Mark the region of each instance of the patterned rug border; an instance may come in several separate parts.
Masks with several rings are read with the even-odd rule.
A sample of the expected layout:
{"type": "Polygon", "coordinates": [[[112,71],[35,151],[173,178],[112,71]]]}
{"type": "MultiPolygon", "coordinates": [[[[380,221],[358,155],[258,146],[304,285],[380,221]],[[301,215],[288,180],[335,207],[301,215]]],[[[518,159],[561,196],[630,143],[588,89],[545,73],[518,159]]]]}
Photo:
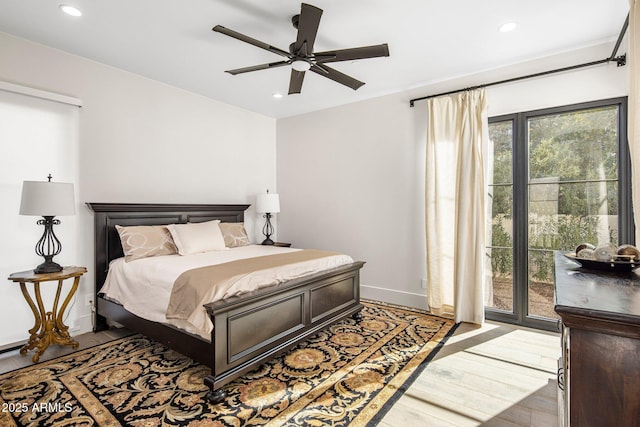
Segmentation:
{"type": "MultiPolygon", "coordinates": [[[[460,324],[455,322],[451,328],[444,337],[421,363],[418,365],[407,379],[385,403],[374,417],[367,423],[367,427],[374,427],[383,419],[393,406],[398,401],[417,379],[454,333],[460,324]]],[[[396,309],[409,311],[434,317],[454,321],[451,318],[430,313],[428,310],[379,301],[365,299],[361,299],[362,302],[367,303],[377,304],[381,306],[387,306],[396,309]]]]}
{"type": "Polygon", "coordinates": [[[416,313],[423,314],[450,321],[454,321],[453,317],[438,315],[432,313],[426,309],[409,306],[392,303],[362,298],[359,300],[363,303],[366,303],[379,305],[385,307],[389,307],[402,310],[411,311],[416,313]]]}

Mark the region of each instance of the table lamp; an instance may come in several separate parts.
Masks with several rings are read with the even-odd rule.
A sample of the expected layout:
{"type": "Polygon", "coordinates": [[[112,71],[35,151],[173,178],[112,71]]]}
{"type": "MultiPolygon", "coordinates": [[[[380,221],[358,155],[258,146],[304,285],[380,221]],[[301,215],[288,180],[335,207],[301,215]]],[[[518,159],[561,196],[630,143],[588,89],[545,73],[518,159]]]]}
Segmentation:
{"type": "Polygon", "coordinates": [[[65,183],[51,182],[52,177],[49,173],[48,181],[23,181],[20,209],[20,215],[43,216],[37,223],[44,226],[44,233],[35,246],[35,253],[43,257],[45,261],[34,269],[34,273],[39,274],[58,272],[62,270],[62,266],[56,263],[52,259],[61,252],[61,244],[53,231],[53,225],[61,224],[59,219],[53,219],[57,216],[75,215],[74,188],[73,183],[65,183]]]}
{"type": "Polygon", "coordinates": [[[273,245],[274,243],[270,237],[273,233],[273,227],[270,220],[273,213],[277,213],[280,212],[279,195],[274,193],[270,193],[267,188],[267,194],[258,194],[256,204],[256,209],[258,213],[264,213],[263,217],[266,219],[263,229],[263,233],[266,238],[261,244],[264,245],[273,245]]]}

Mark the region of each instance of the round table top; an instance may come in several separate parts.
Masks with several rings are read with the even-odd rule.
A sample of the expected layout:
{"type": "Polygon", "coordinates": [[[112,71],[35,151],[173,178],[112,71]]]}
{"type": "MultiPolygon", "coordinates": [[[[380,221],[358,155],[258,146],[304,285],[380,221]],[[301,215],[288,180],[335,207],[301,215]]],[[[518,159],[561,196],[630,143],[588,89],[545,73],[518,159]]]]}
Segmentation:
{"type": "Polygon", "coordinates": [[[39,282],[61,280],[80,276],[87,272],[86,267],[70,266],[65,266],[62,270],[58,272],[39,274],[34,273],[34,270],[12,273],[7,279],[16,282],[39,282]]]}

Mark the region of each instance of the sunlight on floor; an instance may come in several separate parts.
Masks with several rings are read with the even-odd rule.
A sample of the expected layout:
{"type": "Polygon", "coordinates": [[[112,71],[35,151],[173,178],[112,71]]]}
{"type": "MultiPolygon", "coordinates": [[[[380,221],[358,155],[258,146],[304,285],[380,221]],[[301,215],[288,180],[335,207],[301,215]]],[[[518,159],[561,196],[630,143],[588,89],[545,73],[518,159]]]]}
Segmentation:
{"type": "Polygon", "coordinates": [[[560,354],[560,340],[557,334],[490,322],[481,327],[463,323],[437,355],[382,421],[379,426],[416,426],[420,425],[451,426],[538,426],[552,427],[557,425],[556,380],[557,359],[560,354]]]}

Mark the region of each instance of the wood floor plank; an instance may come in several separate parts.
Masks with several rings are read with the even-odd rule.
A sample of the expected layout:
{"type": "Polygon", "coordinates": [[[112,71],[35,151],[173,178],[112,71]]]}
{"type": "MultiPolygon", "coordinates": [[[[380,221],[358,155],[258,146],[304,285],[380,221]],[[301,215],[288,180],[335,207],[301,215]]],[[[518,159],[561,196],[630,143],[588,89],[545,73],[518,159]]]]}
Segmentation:
{"type": "Polygon", "coordinates": [[[436,365],[432,367],[431,374],[421,379],[419,384],[423,384],[424,387],[429,387],[430,382],[435,378],[439,379],[448,378],[459,384],[464,384],[464,388],[469,394],[488,395],[503,400],[510,401],[515,398],[524,398],[530,393],[532,389],[544,387],[547,382],[546,378],[536,383],[531,382],[527,383],[516,381],[512,381],[512,375],[506,375],[500,378],[498,372],[494,370],[476,371],[470,370],[458,361],[452,359],[445,367],[436,365]]]}
{"type": "Polygon", "coordinates": [[[468,382],[476,380],[468,378],[463,382],[452,382],[433,376],[421,379],[421,386],[416,387],[413,392],[414,395],[425,401],[435,403],[441,406],[451,408],[454,412],[466,414],[473,418],[483,420],[489,419],[495,414],[501,413],[514,404],[511,400],[502,396],[496,396],[491,389],[484,389],[480,390],[469,387],[468,382]]]}
{"type": "Polygon", "coordinates": [[[454,412],[449,408],[444,408],[429,402],[421,401],[416,401],[414,397],[410,395],[410,400],[405,399],[405,401],[396,403],[384,419],[380,425],[395,426],[418,426],[422,425],[435,426],[474,426],[478,425],[479,420],[471,417],[467,415],[454,412]],[[384,420],[394,420],[391,424],[384,420]]]}
{"type": "Polygon", "coordinates": [[[555,371],[549,371],[534,369],[523,369],[521,366],[512,364],[507,361],[498,360],[473,353],[464,351],[447,360],[446,366],[455,368],[463,374],[475,374],[483,377],[487,379],[496,379],[509,385],[516,387],[521,387],[525,390],[529,390],[533,387],[541,387],[545,385],[548,379],[555,377],[555,371]]]}

